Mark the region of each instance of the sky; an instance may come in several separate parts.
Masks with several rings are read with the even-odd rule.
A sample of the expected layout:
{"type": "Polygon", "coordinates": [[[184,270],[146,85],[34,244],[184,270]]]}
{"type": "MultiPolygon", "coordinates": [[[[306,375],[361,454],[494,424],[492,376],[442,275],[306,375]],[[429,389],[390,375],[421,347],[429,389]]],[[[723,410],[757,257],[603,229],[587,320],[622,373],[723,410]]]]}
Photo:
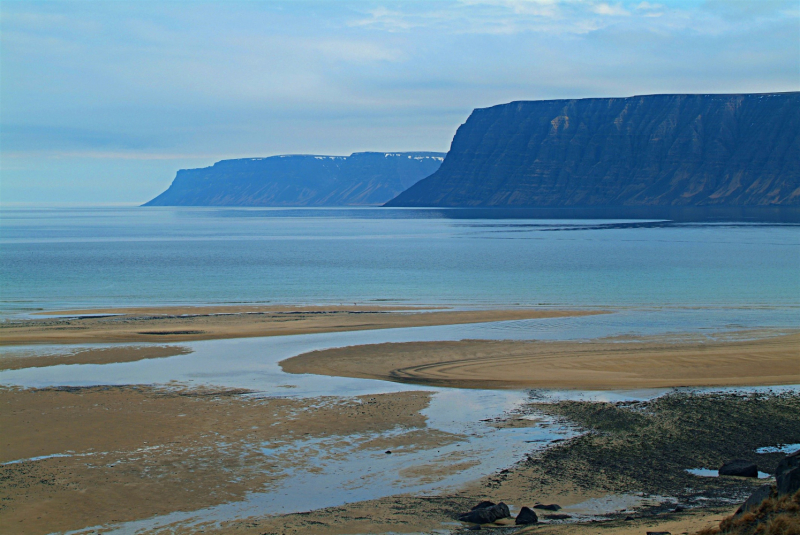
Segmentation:
{"type": "Polygon", "coordinates": [[[221,159],[289,154],[341,155],[359,151],[447,151],[455,131],[474,109],[517,100],[626,96],[657,93],[744,93],[800,90],[800,2],[796,0],[620,0],[478,0],[382,2],[316,1],[267,2],[46,1],[0,1],[0,204],[92,203],[143,203],[167,188],[178,169],[208,166],[221,159]]]}

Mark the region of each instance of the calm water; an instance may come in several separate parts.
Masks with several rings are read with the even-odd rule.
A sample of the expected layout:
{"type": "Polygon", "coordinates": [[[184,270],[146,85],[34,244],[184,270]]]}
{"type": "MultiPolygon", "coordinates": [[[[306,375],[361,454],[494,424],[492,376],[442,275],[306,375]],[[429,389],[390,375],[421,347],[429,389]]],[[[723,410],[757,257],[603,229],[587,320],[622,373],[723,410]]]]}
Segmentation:
{"type": "Polygon", "coordinates": [[[0,309],[4,314],[79,306],[226,303],[326,303],[379,301],[473,305],[662,306],[800,306],[800,227],[796,224],[764,223],[682,223],[636,220],[469,219],[480,212],[414,209],[352,209],[116,208],[4,209],[0,214],[0,309]]]}

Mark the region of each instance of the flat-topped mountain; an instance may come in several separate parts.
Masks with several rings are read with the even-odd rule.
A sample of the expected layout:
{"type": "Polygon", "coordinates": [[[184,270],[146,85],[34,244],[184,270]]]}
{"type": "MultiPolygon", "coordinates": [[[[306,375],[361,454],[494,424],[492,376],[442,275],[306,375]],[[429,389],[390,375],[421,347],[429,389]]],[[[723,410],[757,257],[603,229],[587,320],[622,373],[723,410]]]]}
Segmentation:
{"type": "Polygon", "coordinates": [[[219,161],[211,167],[178,171],[175,180],[165,192],[148,202],[145,206],[321,206],[376,205],[383,204],[421,179],[436,171],[444,158],[444,153],[423,152],[385,153],[363,152],[345,156],[292,155],[219,161]]]}
{"type": "Polygon", "coordinates": [[[449,152],[439,170],[390,201],[387,206],[577,207],[606,206],[800,206],[800,92],[787,93],[724,95],[666,95],[517,102],[475,110],[456,133],[449,152]]]}

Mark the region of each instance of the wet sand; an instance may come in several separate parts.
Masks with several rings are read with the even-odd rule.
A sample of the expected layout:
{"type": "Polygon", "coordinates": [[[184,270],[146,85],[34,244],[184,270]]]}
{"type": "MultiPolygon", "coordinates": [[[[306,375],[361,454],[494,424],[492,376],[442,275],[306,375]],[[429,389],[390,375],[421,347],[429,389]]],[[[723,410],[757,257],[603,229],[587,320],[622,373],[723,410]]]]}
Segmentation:
{"type": "MultiPolygon", "coordinates": [[[[429,404],[431,393],[411,392],[343,398],[258,398],[245,391],[168,389],[150,386],[0,389],[1,462],[0,467],[0,522],[4,533],[42,534],[134,520],[239,501],[252,492],[269,490],[299,469],[314,472],[310,460],[294,451],[265,455],[258,446],[279,447],[298,439],[325,438],[336,456],[352,447],[372,449],[437,448],[466,438],[427,428],[422,412],[429,404]]],[[[566,506],[631,491],[674,496],[691,487],[699,507],[675,514],[659,504],[636,511],[633,521],[616,514],[599,523],[539,525],[529,531],[546,534],[643,533],[647,531],[692,532],[717,523],[733,509],[715,498],[741,494],[754,483],[691,477],[684,468],[717,465],[723,456],[748,458],[758,446],[800,442],[796,415],[800,399],[794,394],[784,398],[677,398],[637,405],[593,403],[533,403],[494,422],[497,428],[536,425],[535,415],[559,416],[592,432],[520,460],[519,464],[458,489],[431,496],[398,495],[288,515],[269,515],[226,521],[220,526],[175,524],[173,533],[287,533],[331,535],[350,533],[406,533],[463,528],[455,518],[480,500],[506,501],[519,507],[538,501],[566,506]],[[740,426],[753,430],[746,438],[736,434],[740,426]],[[652,422],[640,415],[658,415],[652,422]]],[[[800,384],[799,333],[748,340],[709,341],[657,338],[635,341],[548,342],[478,341],[383,344],[313,352],[283,361],[284,371],[383,379],[408,383],[487,388],[577,388],[589,390],[675,386],[800,384]]],[[[290,320],[313,332],[407,326],[401,321],[467,323],[518,314],[573,315],[572,311],[393,312],[352,309],[293,309],[185,317],[174,314],[150,316],[131,310],[130,315],[101,318],[35,320],[27,333],[67,331],[67,338],[125,336],[145,325],[184,330],[182,322],[202,326],[212,335],[230,332],[293,334],[290,320]]],[[[181,354],[186,348],[165,345],[87,349],[0,359],[0,369],[63,364],[123,362],[181,354]]],[[[436,478],[442,464],[410,467],[407,478],[436,478]]],[[[445,470],[456,472],[466,467],[455,456],[445,470]]],[[[759,457],[768,467],[777,463],[778,454],[759,457]]]]}
{"type": "Polygon", "coordinates": [[[615,521],[599,523],[546,526],[532,527],[520,530],[516,533],[535,533],[543,535],[642,535],[648,532],[665,532],[677,534],[695,534],[705,529],[718,526],[720,521],[736,511],[737,507],[729,508],[714,507],[708,509],[696,510],[660,518],[641,518],[630,521],[615,521]]]}
{"type": "Polygon", "coordinates": [[[243,499],[248,492],[268,489],[270,484],[287,477],[297,468],[313,470],[314,466],[304,466],[306,456],[290,452],[265,455],[258,449],[264,442],[275,448],[299,438],[320,437],[330,438],[334,452],[338,439],[344,446],[364,435],[357,448],[434,448],[464,438],[427,428],[420,411],[428,406],[430,393],[414,392],[345,398],[289,399],[278,398],[258,399],[239,391],[175,390],[130,386],[30,390],[0,389],[0,426],[3,446],[0,450],[0,520],[3,533],[43,534],[140,519],[176,511],[191,511],[214,505],[243,499]],[[393,431],[381,444],[371,443],[367,437],[393,431]],[[23,459],[60,455],[36,461],[23,459]]]}
{"type": "MultiPolygon", "coordinates": [[[[348,448],[376,450],[415,448],[435,449],[468,438],[427,428],[422,411],[429,405],[430,392],[411,392],[343,398],[258,398],[245,391],[168,389],[142,386],[100,387],[0,390],[0,428],[4,430],[0,464],[0,522],[4,533],[42,534],[75,529],[93,533],[92,526],[139,520],[176,511],[190,511],[244,499],[249,492],[268,490],[298,470],[314,472],[315,452],[279,450],[297,439],[326,438],[329,455],[347,455],[348,448]],[[264,443],[277,450],[267,454],[259,449],[264,443]]],[[[759,466],[772,471],[782,454],[753,455],[756,447],[800,441],[797,395],[672,395],[649,402],[616,404],[589,402],[528,403],[496,421],[498,427],[521,425],[521,416],[547,415],[564,418],[589,432],[522,458],[516,465],[452,491],[428,496],[399,495],[286,515],[266,515],[226,521],[219,525],[170,525],[172,533],[295,533],[337,535],[346,533],[419,532],[466,527],[454,519],[480,500],[505,501],[518,507],[539,501],[568,507],[595,498],[638,491],[654,497],[650,506],[635,508],[634,520],[624,521],[625,513],[612,514],[601,523],[541,525],[534,530],[549,534],[634,533],[657,527],[692,529],[709,526],[731,511],[729,497],[743,495],[762,482],[736,478],[699,478],[686,473],[685,468],[718,465],[723,458],[758,458],[759,466]],[[662,496],[674,496],[693,507],[683,513],[671,513],[675,501],[664,504],[662,496]],[[741,427],[753,430],[742,437],[741,427]]],[[[408,476],[433,475],[434,467],[419,466],[408,476]]],[[[449,469],[460,470],[457,458],[449,469]]]]}
{"type": "Polygon", "coordinates": [[[514,320],[580,316],[607,313],[606,311],[533,309],[458,311],[431,308],[360,306],[293,307],[276,306],[272,307],[180,307],[129,309],[102,309],[50,312],[49,315],[66,315],[70,317],[50,317],[43,314],[41,318],[6,321],[0,324],[0,345],[103,343],[173,342],[230,338],[272,336],[395,328],[477,323],[514,320]]]}
{"type": "MultiPolygon", "coordinates": [[[[466,533],[467,525],[450,519],[443,518],[444,514],[467,510],[475,503],[465,496],[422,497],[402,496],[351,504],[346,506],[272,518],[264,517],[226,523],[220,528],[203,525],[203,532],[210,535],[225,534],[248,535],[260,535],[275,533],[283,535],[346,535],[376,533],[438,533],[448,529],[462,529],[453,533],[466,533]]],[[[516,527],[513,519],[505,519],[491,525],[485,525],[481,531],[493,532],[497,528],[518,528],[509,532],[517,534],[532,533],[547,535],[642,535],[648,531],[668,531],[675,534],[695,533],[705,528],[717,526],[722,519],[734,512],[736,508],[715,507],[662,517],[639,518],[629,521],[614,521],[579,523],[541,523],[527,527],[516,527]]],[[[174,534],[187,535],[196,531],[175,526],[174,534]]]]}
{"type": "Polygon", "coordinates": [[[0,371],[18,369],[61,365],[84,364],[100,364],[130,362],[154,358],[162,358],[191,353],[191,348],[176,346],[126,346],[124,347],[117,347],[82,349],[74,351],[66,351],[43,354],[34,353],[29,355],[10,355],[0,354],[0,371]]]}
{"type": "Polygon", "coordinates": [[[390,343],[331,349],[306,353],[281,362],[282,369],[289,373],[306,373],[385,380],[408,383],[466,388],[541,388],[595,390],[655,388],[690,386],[745,386],[800,384],[800,333],[752,340],[691,342],[669,340],[637,342],[590,341],[586,342],[482,341],[390,343]]]}

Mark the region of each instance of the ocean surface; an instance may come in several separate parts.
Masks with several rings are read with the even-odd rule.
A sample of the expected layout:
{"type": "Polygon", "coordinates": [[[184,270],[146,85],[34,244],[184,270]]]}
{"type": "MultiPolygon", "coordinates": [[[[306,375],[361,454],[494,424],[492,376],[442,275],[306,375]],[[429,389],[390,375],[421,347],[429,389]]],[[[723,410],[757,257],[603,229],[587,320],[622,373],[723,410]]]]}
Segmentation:
{"type": "Polygon", "coordinates": [[[0,212],[0,312],[4,317],[46,309],[166,304],[387,303],[451,304],[460,306],[691,307],[778,307],[788,311],[800,306],[800,224],[772,222],[682,222],[634,219],[523,219],[513,212],[468,210],[363,208],[355,209],[286,209],[97,207],[93,208],[3,208],[0,212]]]}

